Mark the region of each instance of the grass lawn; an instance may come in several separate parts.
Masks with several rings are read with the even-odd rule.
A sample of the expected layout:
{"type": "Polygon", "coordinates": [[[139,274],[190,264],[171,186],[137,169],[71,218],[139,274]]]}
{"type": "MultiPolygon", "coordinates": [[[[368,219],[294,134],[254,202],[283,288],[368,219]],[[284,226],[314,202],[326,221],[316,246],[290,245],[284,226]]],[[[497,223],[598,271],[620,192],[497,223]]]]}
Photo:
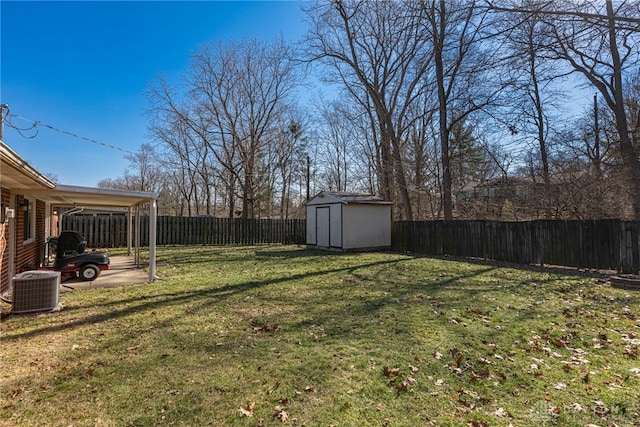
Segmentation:
{"type": "Polygon", "coordinates": [[[341,254],[308,251],[297,246],[201,247],[158,248],[158,275],[164,279],[151,284],[113,289],[68,292],[60,296],[65,308],[59,313],[5,317],[1,324],[1,355],[0,426],[140,426],[163,425],[190,426],[552,426],[640,426],[640,293],[611,287],[604,281],[577,273],[383,253],[341,254]]]}

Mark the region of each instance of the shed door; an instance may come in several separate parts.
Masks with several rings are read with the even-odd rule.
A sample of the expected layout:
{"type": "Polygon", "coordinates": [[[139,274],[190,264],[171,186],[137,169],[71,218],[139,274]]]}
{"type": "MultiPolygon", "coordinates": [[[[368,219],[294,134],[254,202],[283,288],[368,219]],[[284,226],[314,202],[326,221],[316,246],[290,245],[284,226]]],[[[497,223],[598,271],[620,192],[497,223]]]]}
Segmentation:
{"type": "Polygon", "coordinates": [[[327,207],[316,207],[316,242],[317,246],[326,247],[330,247],[330,209],[327,205],[327,207]]]}

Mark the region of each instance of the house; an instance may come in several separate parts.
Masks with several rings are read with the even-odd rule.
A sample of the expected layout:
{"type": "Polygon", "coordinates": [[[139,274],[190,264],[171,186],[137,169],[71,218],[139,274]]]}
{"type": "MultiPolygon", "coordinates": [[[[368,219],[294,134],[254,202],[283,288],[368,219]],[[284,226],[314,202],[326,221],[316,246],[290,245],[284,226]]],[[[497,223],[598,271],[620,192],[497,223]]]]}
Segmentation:
{"type": "Polygon", "coordinates": [[[309,247],[334,250],[344,250],[385,249],[391,246],[392,203],[372,194],[345,192],[327,192],[320,193],[306,203],[306,242],[309,247]]]}
{"type": "MultiPolygon", "coordinates": [[[[31,166],[1,140],[0,142],[0,294],[5,292],[11,288],[11,278],[26,268],[37,268],[44,263],[46,239],[57,231],[57,210],[62,207],[126,208],[129,217],[128,238],[130,251],[134,237],[132,233],[134,208],[149,203],[151,232],[149,238],[149,281],[154,280],[156,271],[155,254],[155,226],[157,219],[157,195],[152,193],[60,185],[54,183],[31,166]]],[[[134,251],[139,257],[139,247],[137,243],[134,251]]],[[[139,243],[139,237],[134,240],[139,243]]]]}
{"type": "Polygon", "coordinates": [[[7,146],[0,141],[0,186],[1,190],[0,211],[0,272],[0,292],[5,292],[9,286],[9,278],[13,277],[20,267],[30,265],[39,265],[43,262],[45,244],[49,229],[50,219],[47,215],[47,205],[44,200],[25,194],[33,190],[44,191],[55,189],[55,184],[29,165],[7,146]]]}
{"type": "Polygon", "coordinates": [[[457,202],[472,200],[492,200],[496,201],[513,200],[520,200],[532,197],[539,185],[529,178],[505,177],[490,179],[483,182],[467,184],[461,190],[456,197],[457,202]]]}

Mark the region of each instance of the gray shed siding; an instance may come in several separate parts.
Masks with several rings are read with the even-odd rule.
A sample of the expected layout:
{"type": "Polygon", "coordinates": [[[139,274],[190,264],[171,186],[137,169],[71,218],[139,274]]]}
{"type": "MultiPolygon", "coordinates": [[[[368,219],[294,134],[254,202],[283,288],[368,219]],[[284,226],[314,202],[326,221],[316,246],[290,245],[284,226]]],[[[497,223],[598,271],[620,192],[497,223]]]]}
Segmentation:
{"type": "Polygon", "coordinates": [[[342,226],[343,235],[342,248],[346,250],[364,248],[378,248],[391,246],[391,205],[383,205],[358,204],[360,205],[343,205],[343,213],[344,211],[342,226]]]}
{"type": "Polygon", "coordinates": [[[336,250],[348,250],[389,248],[391,244],[391,233],[392,207],[391,203],[374,199],[375,196],[362,195],[354,193],[338,193],[324,192],[315,197],[308,202],[306,208],[307,225],[306,230],[306,242],[308,246],[313,247],[336,250]]]}

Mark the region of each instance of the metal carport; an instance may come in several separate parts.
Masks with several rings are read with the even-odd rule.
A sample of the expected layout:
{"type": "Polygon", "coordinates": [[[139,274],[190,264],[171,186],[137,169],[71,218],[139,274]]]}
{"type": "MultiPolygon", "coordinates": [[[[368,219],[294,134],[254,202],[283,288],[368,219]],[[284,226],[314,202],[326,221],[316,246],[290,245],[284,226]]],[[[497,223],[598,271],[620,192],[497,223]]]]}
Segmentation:
{"type": "Polygon", "coordinates": [[[146,192],[131,191],[62,185],[57,185],[53,188],[21,189],[20,193],[45,201],[50,209],[54,207],[117,208],[126,208],[128,213],[128,249],[131,250],[134,236],[136,263],[139,261],[140,238],[139,215],[139,206],[149,203],[150,226],[149,235],[149,281],[156,280],[156,235],[157,213],[157,194],[146,192]],[[133,217],[132,213],[135,208],[135,217],[138,225],[136,236],[132,235],[133,217]]]}

